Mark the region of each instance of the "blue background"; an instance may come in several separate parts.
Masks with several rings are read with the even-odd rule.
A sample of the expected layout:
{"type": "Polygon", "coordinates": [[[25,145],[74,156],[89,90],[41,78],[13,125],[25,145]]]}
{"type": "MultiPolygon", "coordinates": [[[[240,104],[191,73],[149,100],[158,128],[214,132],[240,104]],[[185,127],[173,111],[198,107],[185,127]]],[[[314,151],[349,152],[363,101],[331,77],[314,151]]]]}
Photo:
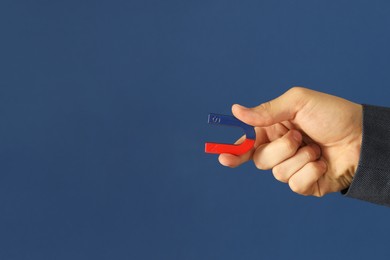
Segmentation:
{"type": "Polygon", "coordinates": [[[190,0],[68,1],[27,1],[1,0],[0,8],[0,259],[324,259],[388,259],[389,208],[342,197],[336,193],[320,199],[296,195],[284,184],[277,182],[269,171],[258,171],[251,162],[233,170],[220,166],[215,155],[203,154],[205,140],[231,142],[241,134],[239,130],[207,126],[207,113],[212,112],[229,114],[232,103],[254,106],[280,95],[295,84],[340,96],[356,102],[389,106],[390,84],[390,1],[331,0],[273,1],[190,0]]]}

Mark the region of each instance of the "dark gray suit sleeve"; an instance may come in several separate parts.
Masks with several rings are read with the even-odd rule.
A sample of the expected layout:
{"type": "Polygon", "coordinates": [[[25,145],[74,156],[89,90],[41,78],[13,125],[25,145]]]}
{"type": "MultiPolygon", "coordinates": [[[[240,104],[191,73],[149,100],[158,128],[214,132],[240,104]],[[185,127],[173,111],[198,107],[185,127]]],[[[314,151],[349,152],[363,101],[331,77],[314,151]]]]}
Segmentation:
{"type": "Polygon", "coordinates": [[[378,107],[377,106],[363,105],[363,133],[362,144],[359,163],[358,167],[350,187],[344,192],[345,196],[383,205],[390,206],[390,108],[378,107]]]}

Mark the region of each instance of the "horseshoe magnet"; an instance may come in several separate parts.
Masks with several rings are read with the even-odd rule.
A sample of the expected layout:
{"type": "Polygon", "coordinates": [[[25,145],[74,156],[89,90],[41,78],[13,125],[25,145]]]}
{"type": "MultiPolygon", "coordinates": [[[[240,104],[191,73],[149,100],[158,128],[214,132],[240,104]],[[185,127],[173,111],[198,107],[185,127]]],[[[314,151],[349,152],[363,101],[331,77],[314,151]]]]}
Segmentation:
{"type": "Polygon", "coordinates": [[[256,134],[253,126],[248,125],[233,116],[217,114],[212,113],[208,115],[208,122],[209,124],[225,126],[230,126],[239,127],[243,129],[245,133],[246,137],[245,141],[240,144],[226,144],[210,142],[205,142],[205,152],[215,154],[227,153],[235,155],[241,155],[249,151],[254,145],[256,137],[256,134]]]}

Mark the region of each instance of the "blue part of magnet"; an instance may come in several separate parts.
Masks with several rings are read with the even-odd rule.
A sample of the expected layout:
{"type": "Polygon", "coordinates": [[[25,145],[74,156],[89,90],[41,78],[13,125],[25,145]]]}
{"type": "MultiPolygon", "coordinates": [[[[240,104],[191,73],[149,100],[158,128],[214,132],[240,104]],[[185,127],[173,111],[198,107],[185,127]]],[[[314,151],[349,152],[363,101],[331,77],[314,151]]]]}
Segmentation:
{"type": "Polygon", "coordinates": [[[242,128],[244,131],[247,139],[251,139],[255,140],[256,138],[256,134],[253,126],[251,126],[239,120],[233,116],[225,115],[210,113],[208,117],[208,123],[211,124],[221,125],[228,126],[234,126],[242,128]]]}

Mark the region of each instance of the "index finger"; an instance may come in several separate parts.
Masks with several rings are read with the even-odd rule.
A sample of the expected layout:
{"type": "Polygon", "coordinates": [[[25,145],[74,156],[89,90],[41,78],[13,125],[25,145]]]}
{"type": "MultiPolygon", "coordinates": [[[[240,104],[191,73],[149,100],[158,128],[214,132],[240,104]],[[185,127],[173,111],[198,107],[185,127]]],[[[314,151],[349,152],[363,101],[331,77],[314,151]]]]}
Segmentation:
{"type": "MultiPolygon", "coordinates": [[[[246,153],[242,155],[235,155],[224,153],[219,155],[219,162],[223,165],[229,167],[234,168],[252,159],[254,152],[258,146],[271,142],[279,138],[288,132],[288,128],[282,124],[275,124],[268,127],[255,127],[256,135],[256,140],[253,148],[246,153]]],[[[234,143],[239,144],[245,140],[245,134],[234,143]]]]}
{"type": "MultiPolygon", "coordinates": [[[[219,162],[224,166],[230,167],[233,168],[238,166],[250,160],[251,159],[256,148],[259,144],[266,142],[268,142],[268,138],[265,130],[261,128],[257,128],[255,129],[256,133],[256,139],[254,147],[243,155],[236,155],[224,153],[220,154],[218,158],[219,162]]],[[[236,141],[235,144],[240,144],[246,139],[245,135],[244,135],[236,141]]]]}

